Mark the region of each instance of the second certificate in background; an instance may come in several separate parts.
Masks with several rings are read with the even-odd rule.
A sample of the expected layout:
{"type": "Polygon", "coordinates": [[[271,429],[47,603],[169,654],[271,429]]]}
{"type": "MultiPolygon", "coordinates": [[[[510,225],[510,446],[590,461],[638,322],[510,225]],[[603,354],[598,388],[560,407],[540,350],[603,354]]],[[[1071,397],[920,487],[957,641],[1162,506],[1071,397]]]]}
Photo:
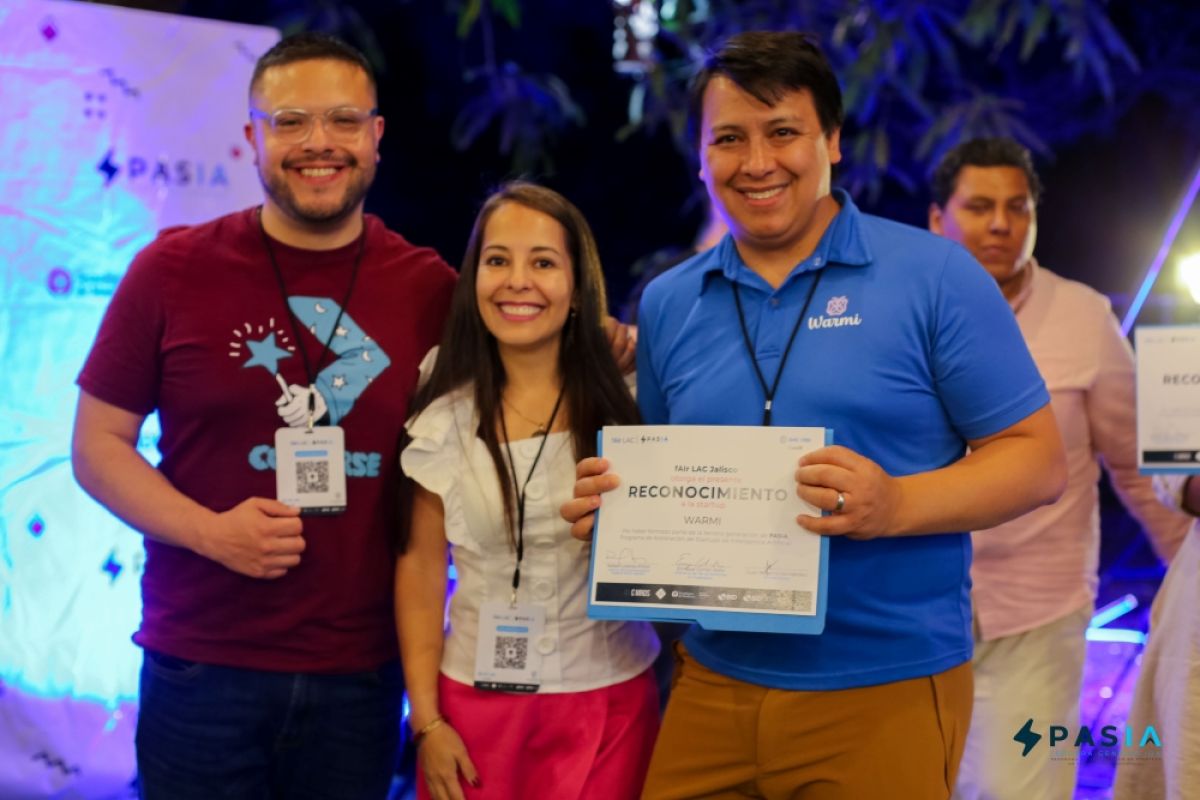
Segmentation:
{"type": "Polygon", "coordinates": [[[1142,472],[1200,472],[1200,367],[1200,325],[1177,326],[1140,326],[1134,331],[1137,360],[1137,410],[1138,466],[1142,472]]]}
{"type": "Polygon", "coordinates": [[[706,426],[614,426],[601,431],[601,452],[621,480],[620,487],[604,496],[593,546],[588,614],[592,617],[691,620],[713,629],[819,633],[824,627],[828,541],[801,528],[795,518],[800,514],[820,515],[820,511],[796,496],[795,472],[801,456],[832,442],[832,431],[825,428],[706,426]]]}

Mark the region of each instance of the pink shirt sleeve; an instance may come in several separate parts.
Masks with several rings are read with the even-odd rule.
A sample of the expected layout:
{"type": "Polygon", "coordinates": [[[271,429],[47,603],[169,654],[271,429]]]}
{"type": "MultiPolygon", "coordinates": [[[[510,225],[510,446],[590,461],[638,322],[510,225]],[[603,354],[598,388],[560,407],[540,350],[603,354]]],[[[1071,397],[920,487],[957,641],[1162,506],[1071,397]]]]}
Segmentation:
{"type": "Polygon", "coordinates": [[[1112,486],[1125,507],[1141,525],[1157,554],[1165,561],[1169,561],[1177,551],[1191,526],[1191,518],[1160,503],[1153,487],[1151,477],[1138,473],[1134,386],[1134,362],[1132,350],[1118,329],[1115,318],[1111,318],[1111,323],[1103,330],[1099,347],[1098,371],[1095,382],[1086,397],[1087,412],[1093,445],[1110,475],[1112,486]]]}
{"type": "Polygon", "coordinates": [[[1190,520],[1158,503],[1149,477],[1137,473],[1133,356],[1105,297],[1081,284],[1067,280],[1039,267],[1017,312],[1018,322],[1052,396],[1052,405],[1065,446],[1068,465],[1068,486],[1058,501],[991,529],[974,533],[973,604],[983,641],[1014,635],[1048,624],[1095,600],[1100,537],[1097,481],[1102,466],[1108,469],[1118,496],[1144,529],[1157,552],[1165,557],[1175,553],[1188,529],[1190,520]]]}

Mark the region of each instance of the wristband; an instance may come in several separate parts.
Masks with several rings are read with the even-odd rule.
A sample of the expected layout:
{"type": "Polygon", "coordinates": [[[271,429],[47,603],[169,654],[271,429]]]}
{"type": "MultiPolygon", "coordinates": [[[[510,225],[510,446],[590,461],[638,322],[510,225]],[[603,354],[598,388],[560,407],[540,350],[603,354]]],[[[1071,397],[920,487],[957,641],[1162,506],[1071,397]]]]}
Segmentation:
{"type": "Polygon", "coordinates": [[[418,747],[425,736],[433,730],[443,725],[448,723],[448,719],[439,714],[432,720],[413,734],[413,745],[418,747]]]}

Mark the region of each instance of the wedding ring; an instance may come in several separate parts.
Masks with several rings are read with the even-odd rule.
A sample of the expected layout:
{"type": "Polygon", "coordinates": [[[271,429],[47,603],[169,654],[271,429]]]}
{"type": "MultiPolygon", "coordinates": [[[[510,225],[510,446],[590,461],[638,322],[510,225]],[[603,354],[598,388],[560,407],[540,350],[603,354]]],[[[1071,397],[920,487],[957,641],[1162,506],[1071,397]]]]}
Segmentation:
{"type": "Polygon", "coordinates": [[[837,499],[835,507],[833,510],[834,513],[838,513],[844,510],[845,504],[845,497],[842,492],[837,492],[837,499]]]}

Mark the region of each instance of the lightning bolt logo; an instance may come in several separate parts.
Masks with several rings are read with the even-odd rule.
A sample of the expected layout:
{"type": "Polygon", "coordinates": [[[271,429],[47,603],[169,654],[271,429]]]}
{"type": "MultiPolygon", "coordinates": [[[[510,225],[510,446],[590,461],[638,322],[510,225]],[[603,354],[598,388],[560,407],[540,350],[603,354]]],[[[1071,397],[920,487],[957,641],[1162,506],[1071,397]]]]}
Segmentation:
{"type": "Polygon", "coordinates": [[[97,165],[96,169],[104,175],[106,179],[104,186],[108,188],[119,171],[119,167],[113,163],[112,158],[114,150],[110,148],[105,155],[101,163],[97,165]]]}
{"type": "Polygon", "coordinates": [[[1013,740],[1023,745],[1022,757],[1026,757],[1037,743],[1043,738],[1042,735],[1032,731],[1033,719],[1030,717],[1018,732],[1013,736],[1013,740]]]}

